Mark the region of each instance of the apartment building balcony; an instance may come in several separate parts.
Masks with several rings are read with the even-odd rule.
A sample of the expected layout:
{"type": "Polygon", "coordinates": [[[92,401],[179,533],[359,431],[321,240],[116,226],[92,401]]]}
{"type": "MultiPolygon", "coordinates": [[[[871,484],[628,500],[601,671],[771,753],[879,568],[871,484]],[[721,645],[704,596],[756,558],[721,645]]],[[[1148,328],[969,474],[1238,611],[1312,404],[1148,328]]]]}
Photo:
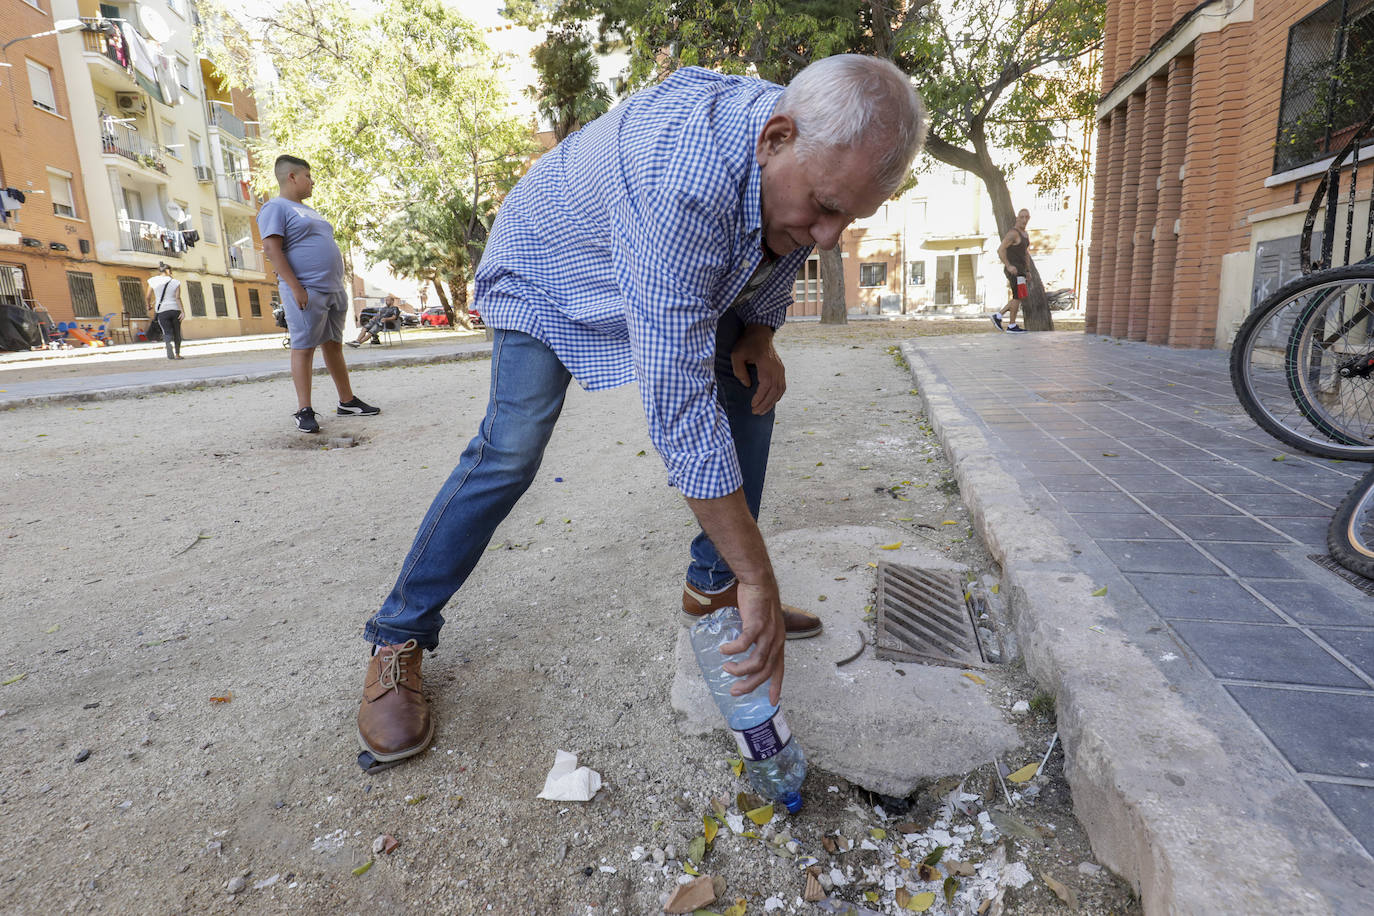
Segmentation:
{"type": "Polygon", "coordinates": [[[101,133],[102,153],[108,157],[119,156],[149,171],[158,173],[163,176],[167,176],[167,169],[164,158],[165,150],[153,142],[144,138],[137,130],[109,118],[102,118],[100,128],[101,133]]]}
{"type": "Polygon", "coordinates": [[[240,141],[244,141],[248,133],[245,124],[224,106],[210,101],[207,105],[207,116],[210,127],[219,129],[235,137],[240,141]]]}
{"type": "Polygon", "coordinates": [[[174,243],[175,231],[156,223],[140,220],[119,218],[118,222],[120,241],[120,250],[124,252],[135,252],[155,255],[162,258],[182,258],[182,253],[174,243]]]}
{"type": "Polygon", "coordinates": [[[251,276],[260,277],[264,275],[264,260],[262,252],[251,247],[243,247],[231,245],[228,251],[228,262],[231,275],[237,278],[245,278],[251,276]]]}
{"type": "Polygon", "coordinates": [[[252,210],[256,209],[255,201],[246,175],[239,173],[231,173],[227,175],[215,175],[216,196],[223,202],[252,210]]]}
{"type": "Polygon", "coordinates": [[[82,21],[86,24],[86,30],[82,32],[83,48],[83,58],[88,65],[96,81],[120,91],[137,91],[139,86],[134,75],[128,49],[121,39],[117,39],[103,28],[102,23],[108,24],[107,20],[83,17],[82,21]]]}

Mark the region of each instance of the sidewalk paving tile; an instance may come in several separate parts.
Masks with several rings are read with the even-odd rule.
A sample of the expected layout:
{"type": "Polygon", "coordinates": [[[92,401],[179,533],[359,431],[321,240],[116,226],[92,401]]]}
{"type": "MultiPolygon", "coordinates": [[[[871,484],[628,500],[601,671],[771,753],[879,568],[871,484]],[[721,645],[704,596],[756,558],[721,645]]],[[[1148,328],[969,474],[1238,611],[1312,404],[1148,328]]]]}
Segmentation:
{"type": "Polygon", "coordinates": [[[1122,572],[1164,572],[1201,575],[1212,574],[1221,575],[1222,571],[1192,545],[1177,537],[1171,541],[1127,540],[1098,539],[1098,546],[1122,572]]]}
{"type": "Polygon", "coordinates": [[[1232,684],[1226,688],[1299,772],[1368,780],[1374,772],[1374,703],[1374,691],[1362,694],[1232,684]]]}
{"type": "Polygon", "coordinates": [[[1271,682],[1315,686],[1361,688],[1366,684],[1298,628],[1289,626],[1174,620],[1173,628],[1217,678],[1271,682]]]}
{"type": "Polygon", "coordinates": [[[1353,784],[1313,781],[1309,784],[1354,835],[1368,848],[1374,848],[1374,787],[1353,784]]]}
{"type": "Polygon", "coordinates": [[[1374,602],[1363,599],[1346,600],[1329,589],[1315,584],[1310,579],[1279,579],[1249,578],[1246,583],[1265,598],[1273,602],[1300,623],[1315,625],[1356,626],[1374,626],[1374,602]]]}
{"type": "Polygon", "coordinates": [[[1222,619],[1276,624],[1283,622],[1281,617],[1233,578],[1215,576],[1188,576],[1171,573],[1132,573],[1126,577],[1141,595],[1146,596],[1153,607],[1165,618],[1222,619]]]}

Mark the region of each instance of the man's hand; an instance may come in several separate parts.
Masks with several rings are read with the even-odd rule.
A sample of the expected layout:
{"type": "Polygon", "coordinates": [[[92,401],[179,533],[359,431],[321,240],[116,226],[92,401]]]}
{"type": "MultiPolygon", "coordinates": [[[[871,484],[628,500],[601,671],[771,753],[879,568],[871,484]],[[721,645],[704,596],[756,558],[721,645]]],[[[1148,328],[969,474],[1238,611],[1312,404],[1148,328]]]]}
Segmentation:
{"type": "Polygon", "coordinates": [[[769,701],[774,707],[779,704],[784,671],[785,627],[779,593],[775,581],[766,586],[750,585],[740,582],[738,586],[738,599],[742,625],[741,638],[721,646],[721,652],[730,655],[740,654],[753,646],[754,650],[746,660],[739,662],[727,662],[723,667],[728,674],[746,678],[732,686],[732,696],[741,696],[753,690],[765,681],[771,679],[769,701]]]}
{"type": "Polygon", "coordinates": [[[765,325],[748,325],[731,351],[732,366],[735,377],[748,388],[752,381],[748,369],[750,365],[756,366],[758,377],[758,387],[750,405],[754,415],[763,415],[771,411],[786,391],[785,368],[772,343],[774,329],[765,325]]]}
{"type": "Polygon", "coordinates": [[[291,291],[299,309],[303,311],[306,309],[308,300],[308,292],[304,286],[298,282],[290,285],[291,291]]]}

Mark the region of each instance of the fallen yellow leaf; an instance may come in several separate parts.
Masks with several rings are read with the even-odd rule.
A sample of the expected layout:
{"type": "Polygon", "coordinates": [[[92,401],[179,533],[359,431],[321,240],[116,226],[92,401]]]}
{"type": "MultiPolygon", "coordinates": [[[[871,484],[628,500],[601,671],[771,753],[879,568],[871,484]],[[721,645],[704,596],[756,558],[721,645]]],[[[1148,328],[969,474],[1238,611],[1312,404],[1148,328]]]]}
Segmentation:
{"type": "Polygon", "coordinates": [[[746,812],[746,816],[754,823],[760,827],[770,822],[774,815],[774,806],[770,804],[746,812]]]}
{"type": "Polygon", "coordinates": [[[1108,592],[1108,586],[1102,586],[1102,587],[1092,592],[1090,596],[1096,597],[1100,597],[1105,596],[1108,592]]]}
{"type": "Polygon", "coordinates": [[[681,863],[684,872],[693,876],[700,876],[701,873],[688,862],[685,861],[681,863]]]}
{"type": "Polygon", "coordinates": [[[962,672],[962,675],[977,684],[982,685],[986,683],[984,679],[980,676],[970,672],[962,672]]]}
{"type": "Polygon", "coordinates": [[[878,549],[887,550],[896,550],[902,547],[904,542],[899,541],[894,543],[886,545],[880,545],[878,549]]]}
{"type": "Polygon", "coordinates": [[[871,837],[875,840],[882,840],[886,838],[887,832],[881,828],[871,828],[869,832],[871,837]]]}
{"type": "Polygon", "coordinates": [[[955,525],[959,523],[954,520],[942,520],[940,525],[955,525]]]}
{"type": "Polygon", "coordinates": [[[360,876],[368,871],[374,863],[374,859],[370,859],[352,870],[351,874],[355,876],[360,876]]]}
{"type": "Polygon", "coordinates": [[[704,830],[704,836],[705,840],[708,845],[712,843],[719,829],[716,821],[710,816],[703,816],[704,830]]]}
{"type": "Polygon", "coordinates": [[[12,676],[0,682],[0,686],[7,686],[17,682],[23,679],[27,676],[27,672],[24,672],[17,675],[12,676]]]}
{"type": "Polygon", "coordinates": [[[911,897],[905,908],[909,911],[916,912],[924,912],[932,906],[937,896],[932,892],[922,892],[911,897]]]}
{"type": "Polygon", "coordinates": [[[731,767],[733,774],[737,777],[741,776],[743,767],[742,758],[736,758],[731,761],[731,767]]]}
{"type": "Polygon", "coordinates": [[[877,564],[873,562],[868,562],[868,566],[872,568],[877,568],[877,564]]]}
{"type": "Polygon", "coordinates": [[[1029,781],[1035,774],[1038,768],[1038,764],[1031,763],[1010,774],[1007,778],[1009,782],[1020,784],[1029,781]]]}
{"type": "Polygon", "coordinates": [[[745,916],[746,912],[746,902],[745,898],[737,898],[736,903],[725,910],[722,916],[745,916]]]}

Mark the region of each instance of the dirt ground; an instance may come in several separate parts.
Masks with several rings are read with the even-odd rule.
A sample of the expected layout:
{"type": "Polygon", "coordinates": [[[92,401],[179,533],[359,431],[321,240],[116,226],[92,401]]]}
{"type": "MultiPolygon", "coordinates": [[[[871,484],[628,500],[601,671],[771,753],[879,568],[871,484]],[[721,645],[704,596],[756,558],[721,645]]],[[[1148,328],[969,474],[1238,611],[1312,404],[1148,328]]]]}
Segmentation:
{"type": "MultiPolygon", "coordinates": [[[[357,393],[385,408],[379,418],[324,418],[325,436],[354,436],[357,447],[328,449],[288,428],[294,399],[285,380],[5,413],[0,464],[7,490],[0,528],[4,660],[0,664],[0,909],[9,912],[187,912],[655,914],[680,880],[714,798],[724,802],[719,835],[697,865],[720,885],[712,913],[897,913],[896,875],[912,890],[943,887],[916,881],[917,864],[943,832],[957,838],[961,859],[979,867],[951,906],[938,894],[928,913],[974,913],[973,890],[1014,871],[1028,880],[1003,890],[1003,913],[1068,913],[1055,881],[1088,913],[1139,913],[1129,889],[1098,868],[1071,811],[1058,748],[1013,809],[990,812],[997,831],[980,827],[975,812],[997,807],[1000,785],[991,767],[936,780],[908,800],[881,799],[813,767],[801,814],[734,832],[743,781],[731,773],[728,736],[683,737],[668,702],[683,559],[695,525],[650,446],[633,388],[592,394],[573,389],[538,480],[503,526],[469,584],[450,606],[440,648],[423,663],[440,728],[432,749],[401,767],[369,777],[357,767],[354,717],[366,659],[360,625],[387,593],[424,510],[475,428],[485,401],[485,361],[358,372],[357,393]],[[558,747],[575,752],[605,779],[601,793],[585,805],[536,799],[558,747]],[[802,903],[808,864],[841,874],[825,903],[802,903]],[[971,810],[941,818],[938,806],[962,780],[971,810]],[[380,834],[400,841],[394,853],[373,855],[380,834]]],[[[975,570],[996,578],[892,346],[917,334],[983,331],[983,322],[857,322],[838,328],[791,324],[778,336],[791,387],[781,406],[761,526],[767,534],[832,525],[902,525],[975,570]],[[868,456],[854,451],[878,429],[893,447],[868,456]]],[[[1052,705],[1015,665],[989,676],[985,686],[1005,708],[1025,699],[1032,709],[1016,716],[1027,760],[1043,754],[1054,728],[1052,705]]]]}

